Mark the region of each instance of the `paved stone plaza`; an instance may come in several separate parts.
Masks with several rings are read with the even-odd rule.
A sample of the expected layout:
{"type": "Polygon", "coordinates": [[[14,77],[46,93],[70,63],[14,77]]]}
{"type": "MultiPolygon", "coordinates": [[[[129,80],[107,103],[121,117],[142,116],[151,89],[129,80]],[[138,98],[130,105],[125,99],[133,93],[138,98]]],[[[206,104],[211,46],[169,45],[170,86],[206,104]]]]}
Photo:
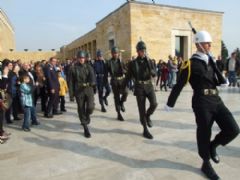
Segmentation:
{"type": "MultiPolygon", "coordinates": [[[[20,128],[21,122],[14,122],[14,124],[6,127],[6,130],[12,133],[11,138],[8,142],[0,146],[0,180],[34,180],[38,179],[55,180],[97,180],[101,179],[108,180],[177,180],[200,180],[205,178],[200,171],[201,161],[197,153],[196,138],[195,132],[196,127],[191,107],[191,101],[192,91],[189,87],[185,87],[179,98],[175,108],[172,112],[164,112],[163,107],[170,92],[157,92],[157,97],[159,106],[152,118],[154,125],[151,131],[154,136],[154,140],[147,140],[142,137],[142,128],[140,124],[135,97],[130,93],[126,106],[127,112],[124,114],[125,120],[124,122],[117,121],[113,101],[112,94],[109,98],[108,112],[104,113],[100,112],[97,95],[95,98],[96,108],[92,118],[90,129],[92,133],[92,139],[87,139],[83,137],[83,130],[80,126],[77,114],[77,108],[75,103],[69,102],[67,97],[67,108],[68,112],[63,115],[56,116],[52,119],[43,118],[42,112],[38,114],[41,125],[37,127],[33,127],[30,133],[23,132],[20,128]]],[[[238,179],[240,163],[240,139],[239,137],[226,147],[220,147],[218,151],[221,156],[221,163],[217,165],[213,163],[214,168],[223,179],[228,180],[238,179]]],[[[238,88],[226,88],[221,91],[221,96],[225,103],[233,113],[240,125],[240,92],[238,88]]],[[[213,135],[218,132],[218,126],[213,126],[213,135]]]]}

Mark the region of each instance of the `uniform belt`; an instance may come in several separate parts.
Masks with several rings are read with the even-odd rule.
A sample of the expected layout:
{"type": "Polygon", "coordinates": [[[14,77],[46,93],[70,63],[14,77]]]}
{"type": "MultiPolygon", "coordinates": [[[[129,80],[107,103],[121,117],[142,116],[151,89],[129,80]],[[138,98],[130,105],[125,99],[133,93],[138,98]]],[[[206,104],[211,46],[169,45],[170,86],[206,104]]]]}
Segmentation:
{"type": "Polygon", "coordinates": [[[114,77],[115,80],[121,80],[125,78],[125,75],[122,76],[114,77]]]}
{"type": "Polygon", "coordinates": [[[96,76],[101,77],[105,76],[103,75],[105,74],[96,74],[96,76]]]}
{"type": "Polygon", "coordinates": [[[137,81],[137,84],[151,84],[153,82],[151,80],[148,80],[144,81],[137,81]]]}
{"type": "Polygon", "coordinates": [[[218,95],[218,90],[216,89],[203,89],[199,91],[193,91],[197,94],[199,94],[199,93],[203,95],[218,95]]]}

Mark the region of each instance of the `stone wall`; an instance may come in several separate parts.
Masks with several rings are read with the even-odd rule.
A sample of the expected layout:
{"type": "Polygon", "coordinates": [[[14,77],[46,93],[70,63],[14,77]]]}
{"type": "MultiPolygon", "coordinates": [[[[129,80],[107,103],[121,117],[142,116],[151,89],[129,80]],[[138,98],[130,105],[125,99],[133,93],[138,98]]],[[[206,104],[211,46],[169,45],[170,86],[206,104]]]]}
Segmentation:
{"type": "Polygon", "coordinates": [[[62,53],[63,59],[70,58],[71,58],[75,57],[77,53],[80,49],[90,52],[90,53],[92,56],[96,53],[92,53],[95,52],[97,47],[96,46],[96,30],[94,29],[85,35],[79,38],[68,45],[62,47],[60,52],[62,53]]]}
{"type": "Polygon", "coordinates": [[[130,14],[130,6],[128,6],[124,5],[113,12],[97,23],[97,29],[96,27],[97,35],[97,48],[103,50],[104,53],[105,51],[105,58],[110,58],[110,50],[111,48],[109,44],[109,40],[114,40],[115,46],[116,46],[121,50],[123,51],[122,55],[124,60],[125,59],[131,57],[131,53],[130,49],[131,49],[130,43],[131,39],[131,35],[130,14]]]}
{"type": "Polygon", "coordinates": [[[114,39],[115,41],[115,45],[119,47],[122,51],[124,51],[123,55],[126,57],[130,56],[130,20],[130,13],[129,6],[122,6],[117,10],[113,13],[110,14],[96,24],[96,28],[88,33],[69,44],[61,48],[61,53],[65,54],[64,55],[64,58],[70,58],[74,57],[79,50],[82,49],[89,52],[93,58],[95,58],[97,49],[101,49],[103,51],[105,58],[109,58],[110,57],[110,53],[109,40],[114,39]]]}
{"type": "Polygon", "coordinates": [[[34,52],[6,52],[0,53],[0,60],[6,59],[15,60],[21,59],[23,63],[24,62],[36,61],[45,60],[49,60],[50,57],[56,57],[60,59],[62,59],[61,55],[57,52],[53,51],[47,52],[42,51],[44,52],[36,51],[37,52],[32,51],[34,52]]]}
{"type": "Polygon", "coordinates": [[[9,20],[6,15],[3,11],[4,10],[0,9],[0,53],[3,52],[9,52],[10,49],[15,49],[15,43],[14,30],[9,20]]]}
{"type": "Polygon", "coordinates": [[[135,52],[135,48],[136,44],[139,40],[139,36],[147,44],[148,52],[151,57],[158,59],[160,58],[167,59],[168,55],[175,55],[175,35],[185,36],[188,37],[186,44],[189,47],[188,52],[185,58],[186,60],[195,50],[195,46],[192,42],[193,36],[189,26],[188,21],[191,21],[194,26],[197,30],[207,30],[211,34],[213,39],[212,48],[213,54],[219,55],[221,49],[222,27],[222,19],[223,13],[208,11],[191,9],[160,5],[153,5],[142,3],[130,3],[131,17],[131,26],[132,30],[131,39],[132,37],[131,46],[132,54],[136,53],[135,52]]]}

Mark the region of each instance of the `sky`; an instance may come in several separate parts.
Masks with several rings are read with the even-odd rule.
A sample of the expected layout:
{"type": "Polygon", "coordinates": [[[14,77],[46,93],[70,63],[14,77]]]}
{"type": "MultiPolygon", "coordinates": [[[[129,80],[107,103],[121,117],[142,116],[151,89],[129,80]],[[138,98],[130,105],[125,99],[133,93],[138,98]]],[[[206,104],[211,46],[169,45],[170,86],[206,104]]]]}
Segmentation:
{"type": "MultiPolygon", "coordinates": [[[[7,15],[14,27],[16,40],[16,50],[22,51],[24,49],[28,49],[32,51],[39,49],[47,50],[54,49],[59,50],[60,47],[71,42],[86,33],[95,28],[96,22],[97,22],[124,3],[127,1],[125,0],[66,0],[0,0],[0,7],[7,15]]],[[[203,9],[224,12],[223,25],[223,39],[229,51],[231,52],[238,47],[240,47],[240,25],[239,21],[240,13],[239,9],[240,5],[240,0],[155,0],[156,3],[170,5],[193,8],[203,9]]],[[[140,1],[151,2],[151,0],[138,0],[140,1]]]]}

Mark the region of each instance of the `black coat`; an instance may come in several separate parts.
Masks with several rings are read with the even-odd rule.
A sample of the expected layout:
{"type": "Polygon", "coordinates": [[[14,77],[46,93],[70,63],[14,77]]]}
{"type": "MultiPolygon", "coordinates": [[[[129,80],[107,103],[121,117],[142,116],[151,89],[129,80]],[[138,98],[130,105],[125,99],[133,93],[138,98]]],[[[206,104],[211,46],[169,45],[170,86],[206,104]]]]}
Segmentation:
{"type": "Polygon", "coordinates": [[[46,78],[46,86],[48,91],[51,91],[53,88],[55,91],[59,91],[60,87],[60,86],[58,78],[58,73],[54,67],[51,65],[49,64],[45,66],[44,69],[44,74],[46,78]]]}
{"type": "Polygon", "coordinates": [[[224,78],[219,71],[216,66],[216,65],[211,58],[211,61],[210,59],[208,65],[207,63],[196,56],[194,56],[190,59],[191,63],[190,68],[191,69],[191,73],[189,72],[189,68],[182,69],[177,83],[173,88],[169,96],[167,104],[168,106],[173,107],[181,91],[186,83],[187,83],[189,75],[190,74],[189,82],[191,86],[194,91],[194,93],[192,101],[192,105],[193,107],[200,106],[206,106],[204,105],[210,106],[212,102],[213,103],[217,103],[217,101],[221,99],[217,96],[206,96],[202,95],[203,90],[206,89],[216,89],[216,86],[226,83],[225,79],[224,78]]]}

